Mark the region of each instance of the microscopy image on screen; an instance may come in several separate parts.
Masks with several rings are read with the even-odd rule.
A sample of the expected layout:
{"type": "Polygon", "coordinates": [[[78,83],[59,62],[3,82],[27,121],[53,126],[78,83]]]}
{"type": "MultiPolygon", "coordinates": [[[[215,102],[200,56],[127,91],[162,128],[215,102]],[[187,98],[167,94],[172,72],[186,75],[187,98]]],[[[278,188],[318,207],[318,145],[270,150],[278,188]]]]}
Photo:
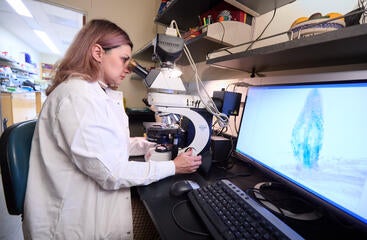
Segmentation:
{"type": "Polygon", "coordinates": [[[256,161],[267,168],[347,212],[367,222],[367,98],[367,83],[331,84],[280,86],[262,86],[249,88],[238,139],[236,151],[256,161]]]}
{"type": "Polygon", "coordinates": [[[303,108],[300,113],[293,127],[292,132],[291,141],[293,152],[293,154],[296,158],[301,166],[301,167],[314,168],[317,166],[320,155],[320,151],[322,147],[323,142],[324,130],[321,93],[315,88],[310,91],[305,101],[303,108]]]}

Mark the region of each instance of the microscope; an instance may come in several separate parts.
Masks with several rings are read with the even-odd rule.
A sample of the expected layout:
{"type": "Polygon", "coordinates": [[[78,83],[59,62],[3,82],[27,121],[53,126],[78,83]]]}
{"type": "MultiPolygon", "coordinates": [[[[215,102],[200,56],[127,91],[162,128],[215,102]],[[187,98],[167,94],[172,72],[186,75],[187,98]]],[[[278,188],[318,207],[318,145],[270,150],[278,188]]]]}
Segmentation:
{"type": "Polygon", "coordinates": [[[150,126],[147,130],[147,140],[152,141],[157,143],[155,148],[150,150],[150,160],[160,161],[174,159],[178,153],[192,149],[194,155],[202,155],[202,163],[201,170],[206,172],[211,168],[210,144],[211,128],[213,116],[206,110],[205,104],[199,96],[186,94],[186,89],[180,77],[181,72],[175,69],[175,62],[181,57],[184,46],[184,41],[182,38],[165,34],[158,34],[153,41],[154,52],[153,53],[153,60],[160,61],[160,67],[148,70],[132,59],[129,65],[130,70],[143,78],[148,91],[147,98],[145,103],[162,119],[161,123],[150,126]]]}

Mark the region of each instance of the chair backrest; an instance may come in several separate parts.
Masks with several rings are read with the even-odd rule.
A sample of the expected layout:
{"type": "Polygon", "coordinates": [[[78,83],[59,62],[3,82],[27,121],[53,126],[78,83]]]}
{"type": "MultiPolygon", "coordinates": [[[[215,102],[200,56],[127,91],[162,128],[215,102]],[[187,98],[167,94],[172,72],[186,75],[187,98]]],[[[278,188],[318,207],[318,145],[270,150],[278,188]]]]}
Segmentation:
{"type": "Polygon", "coordinates": [[[14,215],[19,215],[23,214],[23,208],[28,175],[30,151],[31,149],[31,144],[36,123],[36,120],[30,120],[24,122],[16,123],[5,129],[0,138],[0,162],[4,193],[9,214],[14,215]]]}

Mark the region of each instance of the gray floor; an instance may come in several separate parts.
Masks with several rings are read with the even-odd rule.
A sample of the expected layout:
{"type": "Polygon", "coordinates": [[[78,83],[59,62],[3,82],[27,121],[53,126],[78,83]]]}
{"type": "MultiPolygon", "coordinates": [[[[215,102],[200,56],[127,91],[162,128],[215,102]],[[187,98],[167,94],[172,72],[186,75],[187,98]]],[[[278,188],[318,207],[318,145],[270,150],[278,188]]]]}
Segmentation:
{"type": "Polygon", "coordinates": [[[22,228],[21,220],[20,216],[13,216],[8,214],[3,190],[1,174],[0,176],[0,240],[21,240],[23,239],[22,228]]]}

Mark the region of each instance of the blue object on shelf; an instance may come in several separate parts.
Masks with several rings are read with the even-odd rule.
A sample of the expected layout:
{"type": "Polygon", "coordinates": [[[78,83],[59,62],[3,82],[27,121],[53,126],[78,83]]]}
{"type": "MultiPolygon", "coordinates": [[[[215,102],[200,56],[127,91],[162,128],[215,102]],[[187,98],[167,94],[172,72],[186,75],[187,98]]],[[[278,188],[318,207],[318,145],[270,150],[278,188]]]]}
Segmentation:
{"type": "Polygon", "coordinates": [[[31,63],[31,58],[30,54],[26,53],[24,53],[25,57],[25,61],[26,63],[30,63],[31,65],[32,61],[31,63]]]}

